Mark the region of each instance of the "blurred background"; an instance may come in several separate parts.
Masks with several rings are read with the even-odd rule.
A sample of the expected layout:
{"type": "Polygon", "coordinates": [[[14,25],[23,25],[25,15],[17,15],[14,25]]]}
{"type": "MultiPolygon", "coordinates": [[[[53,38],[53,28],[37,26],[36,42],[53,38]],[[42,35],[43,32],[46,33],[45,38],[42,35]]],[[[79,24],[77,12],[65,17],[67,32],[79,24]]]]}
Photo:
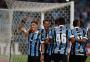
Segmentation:
{"type": "MultiPolygon", "coordinates": [[[[90,0],[69,0],[69,1],[66,1],[66,0],[0,0],[0,9],[8,9],[9,8],[8,5],[9,4],[8,1],[14,2],[12,1],[41,2],[41,3],[65,3],[65,2],[74,1],[75,2],[74,13],[75,14],[75,17],[74,17],[75,19],[80,19],[80,20],[83,20],[85,22],[85,27],[88,27],[89,28],[89,32],[88,33],[89,34],[88,37],[89,37],[89,40],[88,40],[88,46],[87,46],[89,50],[89,55],[90,55],[90,0]]],[[[7,31],[6,30],[8,30],[9,32],[10,28],[8,28],[9,25],[10,25],[9,16],[8,15],[9,15],[9,13],[5,11],[2,10],[0,12],[2,14],[3,13],[3,16],[2,15],[0,15],[0,31],[2,32],[0,33],[0,38],[2,39],[3,38],[7,40],[4,42],[5,43],[5,47],[4,48],[6,52],[6,47],[9,46],[10,44],[9,45],[7,41],[10,41],[10,40],[8,40],[8,38],[5,38],[5,36],[7,37],[8,36],[10,35],[10,33],[7,33],[7,31]],[[3,16],[5,16],[4,18],[3,16]],[[5,20],[8,20],[8,21],[5,20]],[[7,24],[8,24],[8,27],[7,24]],[[1,28],[1,27],[3,27],[1,28]],[[4,29],[4,28],[6,28],[4,29]],[[7,29],[5,30],[5,29],[7,29]],[[3,36],[3,35],[5,35],[3,36]],[[5,14],[4,14],[5,13],[5,14]],[[8,21],[9,21],[9,22],[8,21]],[[6,42],[7,42],[7,43],[6,42]]],[[[19,34],[22,35],[22,33],[17,33],[18,31],[16,30],[18,25],[16,25],[18,22],[22,17],[21,15],[23,15],[24,14],[23,12],[14,12],[14,15],[13,16],[14,16],[13,21],[12,23],[14,23],[12,27],[14,27],[13,30],[12,30],[14,33],[12,33],[12,34],[16,35],[16,37],[14,38],[15,40],[13,40],[11,41],[12,42],[12,45],[11,45],[13,49],[13,51],[15,51],[14,49],[16,48],[14,46],[15,46],[15,43],[13,43],[13,42],[17,42],[18,40],[17,38],[19,38],[20,39],[21,38],[21,40],[20,41],[25,41],[25,40],[22,40],[22,37],[17,36],[17,35],[19,35],[19,34]],[[20,14],[22,14],[20,15],[20,14]],[[18,17],[18,16],[20,16],[18,17]],[[14,27],[14,26],[16,26],[14,27]],[[15,27],[16,27],[16,28],[15,27]]],[[[6,58],[7,56],[3,58],[5,58],[9,60],[10,57],[11,57],[11,60],[14,60],[10,62],[25,62],[27,60],[27,56],[26,55],[17,56],[17,55],[11,55],[10,57],[6,58]]],[[[24,49],[26,49],[26,47],[22,47],[23,45],[25,46],[26,44],[23,44],[23,43],[20,44],[22,50],[23,49],[25,51],[24,49]]],[[[87,62],[90,62],[90,57],[88,57],[87,62]]],[[[8,61],[4,61],[3,59],[2,61],[0,60],[0,62],[8,62],[8,61]]],[[[4,45],[2,44],[0,42],[1,46],[4,46],[4,45]]],[[[38,17],[40,17],[41,15],[40,13],[38,17]]],[[[32,15],[33,17],[36,17],[36,16],[32,15]]],[[[54,12],[57,13],[57,10],[54,12]]],[[[30,13],[27,13],[25,14],[26,15],[26,14],[30,14],[30,13]]],[[[46,16],[49,16],[46,14],[46,16]]],[[[3,40],[0,40],[2,42],[3,40]]],[[[68,10],[68,12],[70,11],[68,10]]],[[[49,14],[49,12],[47,12],[49,14]]],[[[21,48],[19,47],[19,49],[21,48]]],[[[29,23],[27,24],[28,25],[29,23]]],[[[2,52],[5,53],[5,52],[2,52]]],[[[0,57],[1,60],[1,57],[0,57]]],[[[34,14],[32,13],[32,14],[34,14]]],[[[0,49],[1,50],[1,48],[0,49]]],[[[2,53],[0,52],[0,53],[2,53]]],[[[51,13],[51,12],[50,12],[51,13]]],[[[51,17],[52,18],[52,17],[51,17]]],[[[17,46],[17,45],[16,45],[17,46]]],[[[2,56],[3,57],[3,56],[2,56]]]]}

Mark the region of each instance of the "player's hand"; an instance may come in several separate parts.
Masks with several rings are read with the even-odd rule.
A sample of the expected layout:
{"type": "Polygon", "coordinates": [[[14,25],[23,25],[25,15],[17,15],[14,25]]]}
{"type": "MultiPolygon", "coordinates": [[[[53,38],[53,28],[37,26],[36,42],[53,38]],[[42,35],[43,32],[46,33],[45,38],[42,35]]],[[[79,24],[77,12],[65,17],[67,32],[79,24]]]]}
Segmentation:
{"type": "Polygon", "coordinates": [[[44,55],[42,54],[41,53],[40,62],[44,62],[44,55]]]}
{"type": "Polygon", "coordinates": [[[85,42],[88,40],[85,38],[82,39],[84,43],[85,42]]]}
{"type": "Polygon", "coordinates": [[[29,18],[29,16],[25,16],[22,18],[27,19],[29,18]]]}
{"type": "Polygon", "coordinates": [[[81,39],[79,39],[79,42],[83,42],[83,43],[87,41],[87,39],[85,38],[81,39]]]}
{"type": "Polygon", "coordinates": [[[20,23],[20,25],[24,26],[24,25],[28,19],[30,17],[28,16],[24,16],[20,23]]]}
{"type": "Polygon", "coordinates": [[[73,36],[71,39],[71,43],[74,44],[75,42],[75,38],[73,36]]]}
{"type": "Polygon", "coordinates": [[[34,32],[32,28],[30,26],[29,32],[33,32],[32,33],[34,32]]]}
{"type": "Polygon", "coordinates": [[[25,22],[29,19],[29,16],[24,16],[23,19],[25,22]]]}
{"type": "Polygon", "coordinates": [[[51,42],[50,38],[46,38],[45,40],[45,44],[50,44],[50,40],[51,42]]]}

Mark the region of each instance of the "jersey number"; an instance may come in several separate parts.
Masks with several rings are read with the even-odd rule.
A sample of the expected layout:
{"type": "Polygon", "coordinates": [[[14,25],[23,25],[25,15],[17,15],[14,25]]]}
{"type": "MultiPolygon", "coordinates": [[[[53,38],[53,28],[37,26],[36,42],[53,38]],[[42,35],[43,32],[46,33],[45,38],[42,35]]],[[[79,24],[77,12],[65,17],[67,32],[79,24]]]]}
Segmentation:
{"type": "Polygon", "coordinates": [[[66,34],[64,33],[60,33],[62,34],[56,34],[56,41],[60,43],[63,42],[61,43],[66,43],[66,34]]]}

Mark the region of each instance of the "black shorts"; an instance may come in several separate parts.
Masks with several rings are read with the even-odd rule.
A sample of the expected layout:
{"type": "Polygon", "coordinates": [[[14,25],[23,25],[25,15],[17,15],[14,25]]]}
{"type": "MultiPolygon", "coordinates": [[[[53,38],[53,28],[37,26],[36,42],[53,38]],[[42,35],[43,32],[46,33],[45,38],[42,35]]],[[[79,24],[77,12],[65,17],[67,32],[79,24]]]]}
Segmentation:
{"type": "Polygon", "coordinates": [[[60,61],[64,62],[68,62],[68,55],[62,54],[54,54],[53,57],[54,62],[60,62],[60,61]]]}
{"type": "Polygon", "coordinates": [[[40,56],[32,56],[28,55],[28,62],[40,62],[40,56]]]}
{"type": "Polygon", "coordinates": [[[70,55],[69,58],[69,62],[76,62],[76,56],[74,55],[70,55]]]}
{"type": "Polygon", "coordinates": [[[76,55],[77,59],[76,57],[77,62],[86,62],[87,56],[76,55]]]}
{"type": "Polygon", "coordinates": [[[86,62],[87,56],[75,55],[70,55],[69,60],[69,62],[86,62]]]}
{"type": "Polygon", "coordinates": [[[51,56],[52,58],[50,59],[54,61],[55,57],[55,54],[52,54],[51,56]]]}
{"type": "Polygon", "coordinates": [[[49,55],[45,53],[44,57],[44,61],[47,62],[51,62],[51,55],[49,55]]]}

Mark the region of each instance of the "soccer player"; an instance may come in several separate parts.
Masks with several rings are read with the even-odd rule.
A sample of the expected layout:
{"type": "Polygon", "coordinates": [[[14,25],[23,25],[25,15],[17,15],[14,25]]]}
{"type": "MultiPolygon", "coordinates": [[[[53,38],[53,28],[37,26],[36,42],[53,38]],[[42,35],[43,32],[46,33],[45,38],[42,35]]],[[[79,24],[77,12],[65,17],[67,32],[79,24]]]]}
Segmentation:
{"type": "Polygon", "coordinates": [[[43,22],[44,29],[41,30],[42,36],[41,35],[44,47],[44,52],[43,50],[44,57],[44,61],[47,62],[51,62],[52,49],[52,42],[53,30],[50,28],[51,24],[51,20],[47,19],[46,18],[43,22]]]}
{"type": "Polygon", "coordinates": [[[88,36],[88,28],[85,26],[84,21],[80,20],[80,27],[83,30],[83,39],[85,43],[85,49],[84,50],[85,50],[85,53],[84,56],[82,56],[82,58],[80,59],[80,61],[86,62],[86,59],[87,59],[87,49],[86,46],[87,46],[88,37],[87,37],[88,36]],[[83,59],[83,60],[82,60],[83,59]]]}
{"type": "Polygon", "coordinates": [[[55,21],[58,22],[58,26],[55,27],[55,35],[54,33],[55,37],[55,44],[56,42],[54,49],[54,62],[60,62],[60,61],[64,62],[68,62],[68,39],[70,38],[69,35],[70,37],[69,32],[70,32],[69,29],[67,29],[65,25],[65,21],[64,18],[60,17],[62,18],[59,18],[55,21]]]}
{"type": "Polygon", "coordinates": [[[72,42],[71,49],[70,55],[69,62],[85,62],[86,58],[86,48],[87,40],[86,31],[85,30],[81,28],[81,24],[82,25],[80,20],[74,20],[73,24],[74,28],[75,29],[72,29],[71,33],[72,31],[71,44],[72,42]]]}
{"type": "Polygon", "coordinates": [[[19,28],[20,31],[23,32],[26,37],[28,37],[28,62],[40,62],[40,49],[41,41],[41,37],[40,33],[38,29],[38,20],[36,21],[32,21],[31,24],[30,29],[27,31],[25,30],[24,25],[28,18],[26,15],[23,20],[21,22],[19,28]]]}

